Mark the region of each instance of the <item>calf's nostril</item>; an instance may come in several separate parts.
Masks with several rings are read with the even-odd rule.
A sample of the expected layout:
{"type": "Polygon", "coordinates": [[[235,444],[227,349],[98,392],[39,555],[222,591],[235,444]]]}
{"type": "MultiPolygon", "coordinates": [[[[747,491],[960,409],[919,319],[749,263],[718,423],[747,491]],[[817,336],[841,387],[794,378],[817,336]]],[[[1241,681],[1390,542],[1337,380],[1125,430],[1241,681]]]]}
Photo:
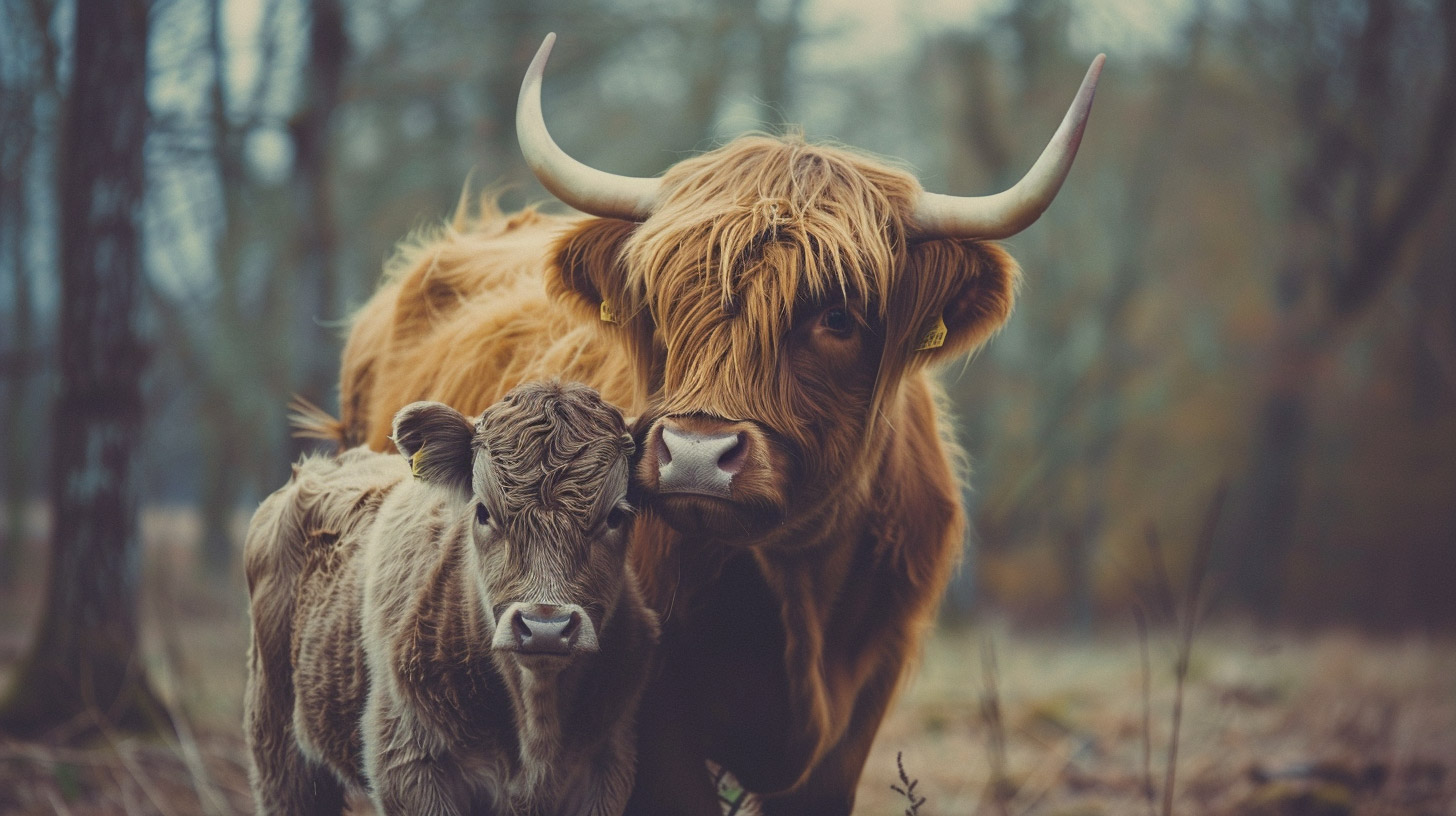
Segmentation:
{"type": "Polygon", "coordinates": [[[513,614],[511,624],[518,644],[523,644],[530,640],[532,634],[532,630],[521,611],[518,610],[513,614]]]}
{"type": "Polygon", "coordinates": [[[561,629],[561,639],[568,643],[574,638],[580,625],[580,617],[578,613],[572,612],[568,620],[561,629]]]}

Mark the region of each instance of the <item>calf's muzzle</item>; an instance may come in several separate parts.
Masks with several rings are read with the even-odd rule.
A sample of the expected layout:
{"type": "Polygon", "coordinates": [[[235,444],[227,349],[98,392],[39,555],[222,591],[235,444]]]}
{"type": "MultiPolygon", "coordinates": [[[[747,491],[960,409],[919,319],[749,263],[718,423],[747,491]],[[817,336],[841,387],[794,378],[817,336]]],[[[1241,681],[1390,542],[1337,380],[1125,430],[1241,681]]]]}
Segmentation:
{"type": "Polygon", "coordinates": [[[495,648],[527,654],[549,654],[566,655],[576,652],[593,652],[599,649],[594,627],[583,607],[574,604],[562,605],[512,603],[507,606],[498,620],[493,644],[495,648]]]}

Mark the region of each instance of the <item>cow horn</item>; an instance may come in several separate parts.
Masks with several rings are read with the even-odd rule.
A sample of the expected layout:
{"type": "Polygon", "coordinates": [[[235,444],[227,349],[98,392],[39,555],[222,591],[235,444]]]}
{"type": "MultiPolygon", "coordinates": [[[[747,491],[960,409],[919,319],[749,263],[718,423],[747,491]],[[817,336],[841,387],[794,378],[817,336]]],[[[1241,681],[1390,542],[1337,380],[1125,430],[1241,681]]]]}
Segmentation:
{"type": "Polygon", "coordinates": [[[619,176],[591,168],[567,155],[551,137],[544,121],[541,103],[541,87],[545,64],[556,38],[553,32],[546,36],[526,73],[518,100],[516,126],[519,145],[526,163],[545,188],[563,202],[580,211],[599,216],[642,221],[650,216],[660,188],[660,179],[619,176]]]}
{"type": "Polygon", "coordinates": [[[1077,94],[1057,131],[1034,165],[1016,185],[1000,193],[979,197],[963,197],[923,192],[912,217],[913,230],[918,238],[1005,238],[1020,232],[1036,221],[1054,199],[1070,169],[1078,149],[1091,108],[1098,78],[1106,57],[1099,54],[1092,63],[1077,94]]]}

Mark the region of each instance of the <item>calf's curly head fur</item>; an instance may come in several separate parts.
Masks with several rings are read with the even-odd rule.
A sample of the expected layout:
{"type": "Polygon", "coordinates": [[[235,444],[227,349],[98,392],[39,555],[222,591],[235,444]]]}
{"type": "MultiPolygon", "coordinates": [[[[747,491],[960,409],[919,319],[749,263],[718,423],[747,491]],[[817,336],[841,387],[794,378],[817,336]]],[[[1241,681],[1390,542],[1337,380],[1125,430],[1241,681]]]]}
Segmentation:
{"type": "Polygon", "coordinates": [[[618,410],[605,404],[594,390],[579,384],[548,383],[516,388],[473,423],[461,413],[441,403],[421,402],[404,407],[395,418],[393,439],[419,479],[474,502],[471,561],[497,649],[521,650],[530,634],[533,619],[566,617],[572,649],[596,649],[596,632],[615,606],[625,562],[626,527],[633,510],[627,500],[628,463],[635,446],[618,410]]]}

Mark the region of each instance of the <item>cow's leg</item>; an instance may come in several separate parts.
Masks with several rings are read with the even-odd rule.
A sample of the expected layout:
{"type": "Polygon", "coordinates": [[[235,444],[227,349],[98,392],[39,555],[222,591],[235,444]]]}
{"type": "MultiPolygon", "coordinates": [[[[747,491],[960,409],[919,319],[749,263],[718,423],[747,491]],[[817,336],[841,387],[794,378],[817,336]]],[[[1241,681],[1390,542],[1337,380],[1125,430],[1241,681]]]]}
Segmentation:
{"type": "Polygon", "coordinates": [[[299,748],[293,726],[293,691],[286,664],[279,654],[266,655],[255,636],[250,652],[250,673],[245,704],[246,737],[252,760],[250,779],[257,814],[320,814],[324,816],[341,813],[345,803],[343,787],[328,769],[306,760],[299,748]]]}
{"type": "Polygon", "coordinates": [[[363,721],[363,742],[365,746],[365,764],[375,808],[384,816],[412,816],[416,814],[433,814],[439,816],[463,816],[471,812],[470,795],[459,768],[449,756],[429,749],[430,740],[419,724],[389,704],[371,700],[363,721]]]}
{"type": "Polygon", "coordinates": [[[873,731],[866,735],[854,734],[829,751],[815,767],[803,784],[788,793],[761,797],[763,813],[767,816],[848,816],[853,810],[856,789],[863,765],[873,739],[873,731]]]}
{"type": "Polygon", "coordinates": [[[880,723],[892,699],[898,673],[897,665],[888,668],[866,686],[857,702],[851,724],[843,738],[820,759],[803,783],[786,793],[762,797],[763,812],[768,816],[847,816],[852,812],[857,786],[880,723]]]}
{"type": "Polygon", "coordinates": [[[682,679],[667,666],[649,681],[638,710],[637,768],[635,785],[625,811],[630,816],[647,816],[670,813],[685,816],[721,816],[720,807],[705,765],[705,751],[700,734],[692,727],[695,721],[682,689],[682,679]]]}

